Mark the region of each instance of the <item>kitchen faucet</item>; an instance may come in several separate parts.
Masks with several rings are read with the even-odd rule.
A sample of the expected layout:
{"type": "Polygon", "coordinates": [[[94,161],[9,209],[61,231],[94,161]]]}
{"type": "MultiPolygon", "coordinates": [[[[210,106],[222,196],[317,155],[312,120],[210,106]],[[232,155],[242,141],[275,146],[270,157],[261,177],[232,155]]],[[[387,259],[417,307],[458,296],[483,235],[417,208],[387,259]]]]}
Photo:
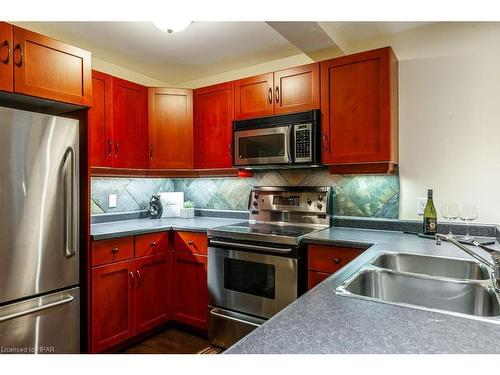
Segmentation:
{"type": "Polygon", "coordinates": [[[487,260],[464,245],[458,241],[450,235],[436,234],[435,236],[437,245],[440,245],[442,240],[445,240],[453,244],[486,266],[493,270],[491,274],[496,293],[500,293],[500,251],[494,250],[481,245],[476,241],[472,241],[471,245],[477,246],[489,252],[493,261],[493,263],[487,260]]]}

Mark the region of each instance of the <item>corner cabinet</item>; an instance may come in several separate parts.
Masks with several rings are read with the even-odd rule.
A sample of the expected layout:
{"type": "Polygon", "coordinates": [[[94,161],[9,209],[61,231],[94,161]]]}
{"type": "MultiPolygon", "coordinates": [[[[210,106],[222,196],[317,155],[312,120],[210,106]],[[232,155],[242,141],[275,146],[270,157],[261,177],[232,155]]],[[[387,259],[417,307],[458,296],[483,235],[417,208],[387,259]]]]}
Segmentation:
{"type": "Polygon", "coordinates": [[[188,169],[193,167],[193,97],[192,90],[180,89],[154,88],[149,88],[148,92],[149,114],[149,168],[186,168],[188,169]]]}
{"type": "Polygon", "coordinates": [[[393,51],[390,47],[379,49],[341,57],[321,62],[321,103],[322,125],[322,163],[330,166],[330,171],[334,173],[390,173],[398,162],[398,63],[393,51]]]}
{"type": "Polygon", "coordinates": [[[306,111],[320,108],[320,72],[319,63],[311,64],[246,78],[235,81],[234,85],[235,93],[235,117],[237,120],[281,114],[306,111]]]}
{"type": "Polygon", "coordinates": [[[194,135],[194,168],[228,168],[232,167],[232,122],[234,119],[234,86],[233,82],[228,82],[194,90],[194,127],[193,131],[194,135]]]}

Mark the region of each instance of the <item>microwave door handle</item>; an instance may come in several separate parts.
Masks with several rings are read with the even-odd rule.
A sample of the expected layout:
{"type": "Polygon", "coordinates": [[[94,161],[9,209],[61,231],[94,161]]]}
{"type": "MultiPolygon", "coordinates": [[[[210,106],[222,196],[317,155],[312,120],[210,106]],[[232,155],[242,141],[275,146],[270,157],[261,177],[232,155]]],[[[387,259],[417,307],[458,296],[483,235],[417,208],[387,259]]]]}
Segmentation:
{"type": "Polygon", "coordinates": [[[292,135],[293,125],[291,125],[287,127],[287,132],[286,139],[287,141],[285,145],[286,149],[287,156],[288,160],[288,163],[293,163],[294,159],[293,161],[291,151],[292,139],[292,135]]]}

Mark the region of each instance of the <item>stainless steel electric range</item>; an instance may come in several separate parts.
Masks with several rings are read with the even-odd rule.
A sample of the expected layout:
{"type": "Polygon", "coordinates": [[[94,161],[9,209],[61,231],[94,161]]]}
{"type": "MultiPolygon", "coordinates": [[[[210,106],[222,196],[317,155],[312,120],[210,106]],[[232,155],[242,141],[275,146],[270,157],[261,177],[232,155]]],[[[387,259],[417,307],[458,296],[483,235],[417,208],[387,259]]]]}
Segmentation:
{"type": "Polygon", "coordinates": [[[209,243],[208,258],[209,316],[209,338],[212,344],[227,348],[267,320],[292,302],[306,290],[306,249],[302,242],[303,236],[330,227],[330,192],[328,187],[255,187],[250,193],[248,205],[250,213],[250,221],[227,226],[215,228],[208,231],[209,243]]]}

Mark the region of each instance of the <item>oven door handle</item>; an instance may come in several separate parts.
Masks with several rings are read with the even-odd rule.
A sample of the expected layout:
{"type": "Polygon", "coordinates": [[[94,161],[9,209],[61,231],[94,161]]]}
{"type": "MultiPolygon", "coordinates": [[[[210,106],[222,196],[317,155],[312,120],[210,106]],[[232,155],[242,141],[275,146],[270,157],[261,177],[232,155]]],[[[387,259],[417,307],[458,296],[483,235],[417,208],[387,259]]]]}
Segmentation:
{"type": "MultiPolygon", "coordinates": [[[[210,314],[218,317],[221,318],[233,321],[244,324],[253,326],[257,328],[261,326],[261,324],[256,323],[241,319],[236,317],[221,313],[215,311],[215,309],[210,310],[210,314]]],[[[264,321],[261,322],[264,323],[264,321]]]]}
{"type": "Polygon", "coordinates": [[[210,240],[210,244],[213,245],[226,246],[236,248],[252,250],[257,250],[278,253],[287,253],[292,252],[292,248],[279,248],[266,246],[254,245],[245,244],[239,243],[229,242],[217,240],[210,240]]]}

